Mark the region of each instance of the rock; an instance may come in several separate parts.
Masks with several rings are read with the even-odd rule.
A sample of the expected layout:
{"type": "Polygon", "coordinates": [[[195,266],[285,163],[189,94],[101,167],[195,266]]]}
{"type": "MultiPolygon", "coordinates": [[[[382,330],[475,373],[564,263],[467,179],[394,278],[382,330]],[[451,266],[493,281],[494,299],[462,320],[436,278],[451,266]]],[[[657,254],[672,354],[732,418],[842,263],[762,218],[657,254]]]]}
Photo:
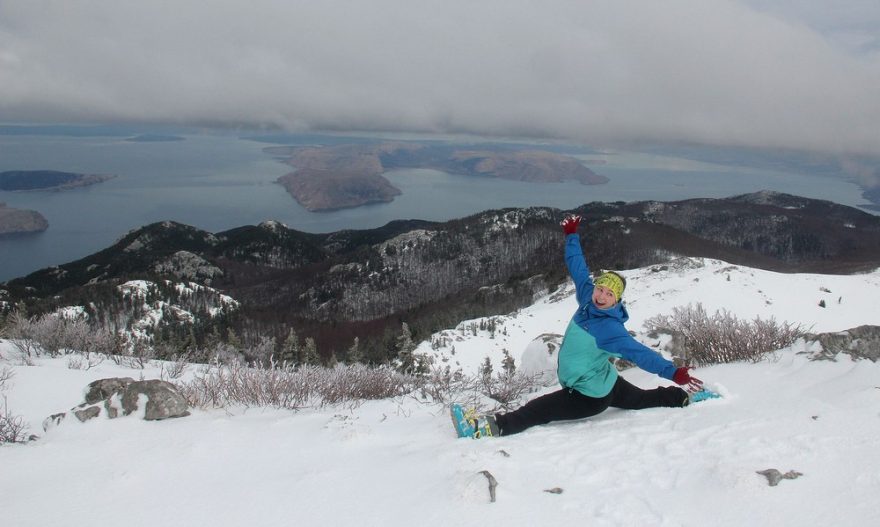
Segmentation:
{"type": "Polygon", "coordinates": [[[762,471],[757,471],[757,473],[765,476],[768,480],[769,486],[776,486],[783,479],[796,479],[804,474],[792,470],[784,474],[782,474],[778,469],[767,469],[762,471]]]}
{"type": "Polygon", "coordinates": [[[141,394],[147,398],[146,402],[144,420],[158,420],[189,415],[187,402],[174,385],[165,381],[158,380],[134,381],[126,387],[122,397],[122,407],[124,415],[128,415],[139,409],[141,394]]]}
{"type": "MultiPolygon", "coordinates": [[[[136,381],[131,378],[108,378],[91,382],[86,389],[85,402],[70,410],[81,423],[100,416],[103,409],[107,418],[113,419],[123,415],[128,415],[140,409],[142,400],[144,400],[144,420],[158,420],[189,415],[187,402],[173,384],[159,380],[136,381]]],[[[44,432],[59,425],[66,417],[67,413],[57,413],[43,420],[44,432]]]]}
{"type": "Polygon", "coordinates": [[[557,357],[563,335],[546,333],[541,335],[528,344],[520,359],[519,373],[529,376],[534,376],[537,382],[548,387],[557,383],[557,357]]]}
{"type": "Polygon", "coordinates": [[[817,342],[821,345],[822,350],[809,356],[811,360],[829,360],[834,361],[839,353],[848,354],[853,360],[866,359],[876,363],[880,358],[880,326],[864,325],[844,331],[833,333],[810,334],[805,337],[807,344],[817,342]]]}
{"type": "Polygon", "coordinates": [[[222,277],[224,274],[222,270],[200,256],[185,250],[180,250],[164,260],[159,262],[154,265],[154,270],[159,273],[168,273],[172,274],[178,278],[210,285],[214,279],[222,277]]]}
{"type": "Polygon", "coordinates": [[[96,405],[88,406],[76,407],[82,409],[74,409],[72,410],[74,414],[80,422],[84,422],[88,420],[99,416],[101,412],[101,407],[96,405]]]}
{"type": "Polygon", "coordinates": [[[136,381],[132,378],[126,377],[124,378],[113,378],[101,379],[93,382],[88,385],[85,397],[86,404],[94,404],[98,402],[110,399],[115,394],[122,395],[128,385],[136,381]]]}
{"type": "Polygon", "coordinates": [[[66,417],[67,413],[58,413],[50,416],[45,419],[42,424],[43,430],[47,432],[52,428],[57,427],[66,417]]]}

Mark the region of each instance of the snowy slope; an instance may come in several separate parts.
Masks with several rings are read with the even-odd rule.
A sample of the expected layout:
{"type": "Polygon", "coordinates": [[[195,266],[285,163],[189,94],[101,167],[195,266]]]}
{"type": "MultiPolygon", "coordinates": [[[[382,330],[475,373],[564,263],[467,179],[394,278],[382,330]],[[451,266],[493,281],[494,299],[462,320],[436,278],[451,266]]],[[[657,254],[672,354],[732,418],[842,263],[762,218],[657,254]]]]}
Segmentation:
{"type": "MultiPolygon", "coordinates": [[[[628,284],[624,297],[630,317],[627,327],[630,331],[640,332],[646,319],[659,314],[670,314],[673,308],[701,303],[709,314],[723,309],[742,319],[752,320],[756,317],[800,324],[812,333],[840,331],[867,324],[880,325],[880,269],[868,274],[848,275],[786,274],[732,265],[718,260],[695,258],[681,258],[670,264],[620,272],[626,277],[628,284]],[[818,306],[821,300],[825,301],[825,308],[818,306]]],[[[577,306],[573,293],[573,286],[570,282],[563,291],[538,299],[533,306],[508,316],[493,317],[497,323],[494,339],[487,330],[474,335],[469,329],[480,321],[463,321],[457,328],[439,333],[446,336],[448,345],[438,350],[432,350],[429,342],[421,343],[418,353],[437,355],[438,359],[474,372],[487,355],[499,369],[505,348],[516,360],[531,340],[544,333],[563,333],[577,306]]]]}
{"type": "MultiPolygon", "coordinates": [[[[880,364],[840,356],[837,362],[809,362],[796,346],[763,363],[722,365],[699,369],[698,375],[727,394],[726,399],[709,401],[684,409],[612,410],[589,420],[538,427],[515,436],[479,441],[455,439],[445,409],[410,398],[368,402],[359,406],[289,411],[250,409],[195,411],[189,418],[149,423],[133,418],[64,423],[33,443],[0,447],[0,507],[4,526],[92,525],[96,524],[217,526],[310,525],[632,525],[637,526],[880,525],[880,470],[880,364]],[[800,471],[804,476],[770,487],[757,470],[800,471]],[[490,503],[485,469],[498,480],[496,503],[490,503]]],[[[780,275],[707,260],[661,270],[627,271],[630,329],[638,330],[644,318],[699,300],[711,311],[724,307],[739,316],[795,321],[819,331],[836,331],[863,324],[880,324],[880,271],[858,276],[780,275]]],[[[10,410],[25,417],[37,433],[44,417],[75,405],[89,381],[107,376],[141,376],[107,361],[88,371],[67,369],[65,359],[42,360],[34,367],[17,366],[9,344],[0,342],[0,365],[16,372],[7,395],[10,410]]],[[[487,355],[498,361],[505,347],[516,359],[530,340],[544,332],[562,332],[575,306],[568,289],[500,320],[494,339],[485,331],[474,337],[465,327],[448,331],[451,346],[435,351],[426,343],[419,348],[474,369],[487,355]]],[[[668,382],[635,369],[622,374],[636,384],[649,387],[668,382]]],[[[145,378],[158,377],[156,368],[142,371],[145,378]]]]}

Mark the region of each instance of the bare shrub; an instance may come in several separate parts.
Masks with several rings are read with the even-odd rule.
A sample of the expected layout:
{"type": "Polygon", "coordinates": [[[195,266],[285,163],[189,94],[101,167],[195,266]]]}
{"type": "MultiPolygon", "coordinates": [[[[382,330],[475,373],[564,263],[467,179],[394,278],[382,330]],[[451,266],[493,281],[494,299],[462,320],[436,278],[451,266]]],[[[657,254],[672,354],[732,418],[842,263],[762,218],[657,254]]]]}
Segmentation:
{"type": "Polygon", "coordinates": [[[33,326],[34,334],[34,338],[40,345],[43,351],[50,356],[54,357],[60,354],[61,350],[65,347],[64,322],[60,318],[44,315],[36,319],[33,326]]]}
{"type": "Polygon", "coordinates": [[[275,364],[248,366],[240,362],[224,365],[217,363],[202,366],[190,381],[176,383],[191,406],[221,408],[233,405],[294,409],[344,404],[357,404],[363,401],[411,395],[429,402],[445,404],[453,399],[476,407],[487,396],[508,410],[525,394],[533,391],[539,386],[535,378],[508,371],[486,377],[465,375],[459,370],[453,371],[448,367],[431,369],[425,374],[417,376],[403,373],[390,366],[371,367],[361,364],[341,365],[331,368],[314,365],[289,366],[275,364]]]}
{"type": "Polygon", "coordinates": [[[100,353],[109,355],[121,352],[120,338],[108,330],[93,330],[83,317],[68,318],[55,314],[47,314],[37,317],[28,317],[15,310],[8,319],[6,328],[12,345],[21,352],[23,358],[31,359],[45,353],[53,357],[73,352],[81,352],[85,354],[100,353]]]}
{"type": "Polygon", "coordinates": [[[25,442],[27,438],[27,427],[22,417],[11,414],[8,408],[6,396],[3,396],[3,405],[0,409],[0,444],[5,443],[18,443],[25,442]]]}
{"type": "Polygon", "coordinates": [[[262,364],[269,363],[273,360],[273,356],[275,352],[275,338],[273,337],[261,336],[257,343],[247,348],[242,352],[244,356],[250,364],[262,364]]]}
{"type": "Polygon", "coordinates": [[[165,361],[160,364],[160,378],[167,381],[171,380],[175,380],[181,377],[185,372],[189,366],[191,359],[189,354],[184,353],[184,354],[173,356],[170,361],[165,361]]]}
{"type": "Polygon", "coordinates": [[[240,351],[232,344],[220,342],[212,349],[203,350],[202,354],[207,357],[209,363],[229,365],[239,365],[245,361],[244,354],[240,351]]]}
{"type": "MultiPolygon", "coordinates": [[[[22,417],[14,415],[8,410],[7,398],[3,395],[3,404],[0,408],[0,444],[5,443],[15,443],[24,442],[27,438],[27,427],[24,423],[22,417]]],[[[0,369],[0,391],[4,391],[8,388],[7,384],[14,376],[14,371],[7,367],[0,369]]]]}
{"type": "Polygon", "coordinates": [[[516,402],[523,396],[528,393],[535,391],[540,384],[539,383],[536,375],[531,376],[522,374],[514,371],[506,370],[492,375],[481,375],[479,379],[480,392],[484,395],[498,402],[503,409],[510,410],[516,406],[516,402]]]}
{"type": "Polygon", "coordinates": [[[73,353],[67,356],[67,365],[68,369],[85,370],[89,370],[98,365],[104,361],[104,356],[97,353],[85,352],[87,353],[73,353]]]}
{"type": "Polygon", "coordinates": [[[0,391],[7,389],[6,383],[11,380],[14,376],[14,372],[11,368],[3,367],[0,371],[0,391]]]}
{"type": "Polygon", "coordinates": [[[387,367],[371,368],[363,365],[341,366],[332,369],[311,365],[294,368],[290,366],[277,367],[273,364],[266,366],[249,367],[241,363],[234,363],[227,365],[217,364],[206,366],[189,381],[177,384],[192,406],[205,407],[224,407],[230,405],[259,406],[294,409],[310,406],[319,406],[398,396],[409,392],[415,387],[415,379],[387,367]]]}
{"type": "Polygon", "coordinates": [[[435,402],[443,404],[450,402],[452,398],[459,394],[475,391],[477,385],[474,381],[474,377],[465,376],[460,369],[453,370],[448,365],[441,367],[432,365],[425,374],[420,377],[419,392],[422,398],[435,402]]]}
{"type": "Polygon", "coordinates": [[[327,404],[333,404],[358,400],[377,400],[406,394],[412,391],[416,385],[416,380],[413,376],[400,373],[389,367],[379,367],[371,368],[361,364],[343,366],[324,370],[329,374],[326,382],[321,384],[318,394],[323,402],[327,404]]]}
{"type": "Polygon", "coordinates": [[[156,352],[147,338],[142,338],[132,337],[131,340],[127,340],[120,345],[121,351],[111,356],[114,363],[121,366],[133,369],[143,369],[156,357],[156,352]]]}
{"type": "Polygon", "coordinates": [[[14,311],[8,318],[6,328],[10,343],[20,352],[22,360],[31,365],[31,360],[39,354],[40,346],[34,338],[34,318],[30,318],[18,311],[14,311]]]}
{"type": "Polygon", "coordinates": [[[769,353],[789,346],[805,334],[805,330],[799,325],[786,322],[779,324],[774,319],[764,320],[758,317],[751,321],[741,320],[725,310],[717,312],[713,316],[708,315],[701,303],[674,308],[672,315],[658,315],[645,321],[645,328],[650,332],[666,333],[678,337],[682,344],[681,355],[690,364],[703,365],[744,361],[758,362],[769,353]]]}

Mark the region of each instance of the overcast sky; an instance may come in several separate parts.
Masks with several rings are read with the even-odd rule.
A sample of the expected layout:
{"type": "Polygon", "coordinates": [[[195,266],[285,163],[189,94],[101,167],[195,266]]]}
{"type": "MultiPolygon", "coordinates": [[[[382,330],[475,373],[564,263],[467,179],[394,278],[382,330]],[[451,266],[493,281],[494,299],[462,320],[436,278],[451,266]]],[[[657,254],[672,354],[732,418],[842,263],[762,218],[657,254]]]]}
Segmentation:
{"type": "Polygon", "coordinates": [[[880,0],[740,0],[591,1],[451,0],[0,0],[0,122],[57,122],[135,120],[172,123],[279,126],[291,130],[318,129],[441,132],[558,138],[595,144],[620,140],[681,141],[729,145],[787,147],[831,152],[880,153],[880,0]]]}

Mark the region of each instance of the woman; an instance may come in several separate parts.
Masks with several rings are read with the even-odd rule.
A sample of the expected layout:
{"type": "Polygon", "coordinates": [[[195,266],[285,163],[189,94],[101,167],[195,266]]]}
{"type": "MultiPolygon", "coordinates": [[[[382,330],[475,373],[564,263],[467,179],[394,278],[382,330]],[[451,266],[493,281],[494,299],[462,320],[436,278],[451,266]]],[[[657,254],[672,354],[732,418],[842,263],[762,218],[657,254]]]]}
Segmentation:
{"type": "Polygon", "coordinates": [[[616,273],[607,272],[592,281],[577,232],[581,216],[569,216],[561,223],[565,236],[565,261],[574,284],[579,307],[568,326],[558,356],[558,376],[561,389],[534,399],[515,411],[482,417],[466,413],[457,404],[452,407],[453,420],[460,436],[478,437],[516,434],[533,426],[561,420],[581,419],[596,415],[611,407],[635,410],[656,407],[684,407],[690,403],[689,392],[701,391],[702,381],[690,375],[688,367],[677,368],[659,354],[635,340],[623,326],[629,317],[621,299],[626,286],[626,280],[616,273]],[[621,378],[611,361],[612,357],[628,360],[644,370],[673,381],[689,391],[674,386],[643,390],[621,378]]]}

